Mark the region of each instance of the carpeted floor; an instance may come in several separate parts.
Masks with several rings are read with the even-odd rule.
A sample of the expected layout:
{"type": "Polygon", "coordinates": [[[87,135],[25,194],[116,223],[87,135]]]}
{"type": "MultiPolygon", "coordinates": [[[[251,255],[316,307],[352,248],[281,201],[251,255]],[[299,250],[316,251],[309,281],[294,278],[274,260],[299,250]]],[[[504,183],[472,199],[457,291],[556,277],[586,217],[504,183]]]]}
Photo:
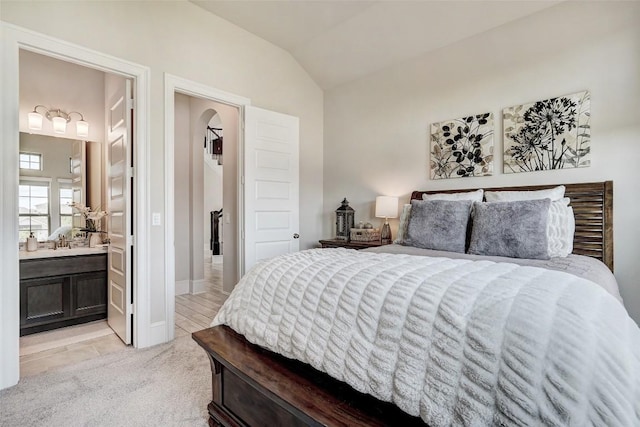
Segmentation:
{"type": "Polygon", "coordinates": [[[207,426],[206,407],[211,398],[211,371],[206,353],[188,335],[175,339],[172,343],[164,344],[141,350],[129,348],[56,371],[22,379],[17,386],[0,391],[0,426],[6,427],[43,425],[67,427],[82,426],[137,426],[150,425],[173,426],[207,426]]]}

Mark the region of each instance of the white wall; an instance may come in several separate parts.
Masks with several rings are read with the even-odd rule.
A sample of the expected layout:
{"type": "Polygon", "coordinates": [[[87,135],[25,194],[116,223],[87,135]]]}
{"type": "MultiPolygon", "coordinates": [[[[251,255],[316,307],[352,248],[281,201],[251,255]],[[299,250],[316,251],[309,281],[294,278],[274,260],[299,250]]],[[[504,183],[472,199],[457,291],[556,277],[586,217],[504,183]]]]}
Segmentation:
{"type": "MultiPolygon", "coordinates": [[[[190,127],[190,97],[180,94],[175,94],[175,120],[174,179],[175,185],[174,202],[175,206],[174,213],[175,252],[176,256],[175,265],[175,276],[176,282],[188,283],[190,279],[190,233],[189,229],[190,219],[189,199],[190,177],[190,168],[183,165],[189,165],[191,132],[190,127]]],[[[183,288],[179,293],[186,292],[183,288]]]]}
{"type": "MultiPolygon", "coordinates": [[[[36,105],[43,105],[49,109],[60,109],[66,113],[73,111],[79,112],[89,124],[89,137],[80,139],[100,142],[104,140],[104,72],[59,60],[27,51],[21,49],[19,58],[20,76],[20,102],[19,125],[20,131],[46,135],[59,136],[53,133],[52,122],[43,117],[43,126],[41,131],[33,131],[28,128],[28,113],[32,111],[36,105]]],[[[68,124],[64,137],[76,140],[76,123],[80,116],[73,114],[72,119],[68,124]]],[[[3,13],[6,5],[2,4],[3,13]]],[[[42,113],[43,109],[39,108],[38,112],[42,113]]]]}
{"type": "MultiPolygon", "coordinates": [[[[218,165],[215,159],[205,160],[204,175],[204,204],[203,208],[204,228],[204,233],[205,238],[204,247],[211,251],[210,247],[211,225],[211,211],[220,210],[223,206],[223,165],[218,165]]],[[[218,232],[221,240],[222,233],[218,232]]]]}
{"type": "MultiPolygon", "coordinates": [[[[335,210],[346,195],[356,212],[356,222],[373,218],[373,203],[377,195],[398,195],[405,204],[412,190],[427,190],[614,180],[614,213],[615,271],[626,306],[636,322],[640,322],[640,268],[638,242],[640,238],[640,199],[634,195],[640,180],[640,169],[634,165],[640,156],[640,2],[565,2],[557,6],[351,83],[325,92],[324,193],[324,237],[334,235],[335,210]],[[502,108],[583,90],[591,90],[592,138],[592,166],[588,168],[502,175],[502,157],[497,155],[493,177],[430,181],[428,177],[428,133],[430,123],[490,111],[496,116],[495,151],[502,153],[502,108]]],[[[397,220],[391,224],[395,236],[397,220]]]]}
{"type": "Polygon", "coordinates": [[[205,228],[202,214],[205,204],[204,167],[204,157],[203,142],[206,126],[215,113],[220,117],[220,125],[224,130],[224,140],[223,161],[225,165],[223,169],[223,185],[222,204],[225,210],[222,225],[223,233],[226,237],[223,243],[223,252],[228,255],[223,258],[223,288],[224,292],[230,292],[239,279],[237,275],[238,264],[237,260],[238,224],[240,214],[238,210],[238,183],[237,176],[239,129],[239,112],[237,108],[216,102],[194,98],[190,98],[191,112],[193,159],[191,166],[192,180],[192,198],[191,202],[193,227],[192,238],[192,252],[195,256],[193,263],[196,267],[195,273],[204,275],[203,254],[204,243],[208,240],[208,234],[204,233],[205,228]]]}
{"type": "MultiPolygon", "coordinates": [[[[205,239],[204,246],[210,249],[211,223],[211,211],[223,209],[223,166],[217,164],[217,160],[211,159],[205,161],[204,174],[204,204],[203,208],[204,228],[204,233],[205,239]]],[[[223,235],[220,232],[220,237],[223,235]]]]}
{"type": "Polygon", "coordinates": [[[208,228],[209,216],[202,213],[215,202],[215,209],[225,206],[225,217],[229,215],[229,221],[222,220],[222,232],[227,238],[223,243],[223,252],[227,254],[223,259],[223,289],[229,293],[237,281],[237,217],[237,154],[239,119],[237,108],[219,103],[175,93],[175,168],[174,175],[175,189],[176,282],[188,281],[190,290],[194,291],[193,285],[204,279],[204,246],[208,244],[209,234],[208,228]],[[207,123],[211,122],[212,116],[216,118],[217,126],[225,129],[223,159],[226,166],[218,171],[224,175],[217,177],[217,196],[211,197],[206,193],[212,189],[205,182],[207,167],[204,160],[203,140],[207,123]]]}
{"type": "MultiPolygon", "coordinates": [[[[204,178],[204,204],[203,208],[205,247],[210,248],[211,225],[210,214],[211,211],[218,210],[223,207],[223,165],[218,165],[218,161],[205,154],[204,171],[203,180],[204,178]]],[[[208,126],[215,128],[222,128],[222,123],[219,115],[215,115],[210,121],[208,126]]],[[[221,231],[219,234],[221,239],[222,234],[221,231]]]]}
{"type": "MultiPolygon", "coordinates": [[[[251,99],[253,105],[300,117],[301,219],[301,247],[311,247],[322,235],[322,185],[323,93],[288,53],[186,1],[145,2],[141,1],[118,2],[106,1],[85,2],[79,1],[15,2],[3,1],[0,6],[3,21],[55,37],[149,67],[151,71],[150,78],[150,158],[152,187],[149,196],[149,212],[164,212],[163,121],[163,81],[165,72],[251,99]]],[[[152,268],[148,279],[151,287],[151,323],[162,322],[165,314],[164,269],[152,268]]],[[[150,235],[150,257],[156,266],[164,263],[164,235],[162,227],[152,227],[150,235]]]]}

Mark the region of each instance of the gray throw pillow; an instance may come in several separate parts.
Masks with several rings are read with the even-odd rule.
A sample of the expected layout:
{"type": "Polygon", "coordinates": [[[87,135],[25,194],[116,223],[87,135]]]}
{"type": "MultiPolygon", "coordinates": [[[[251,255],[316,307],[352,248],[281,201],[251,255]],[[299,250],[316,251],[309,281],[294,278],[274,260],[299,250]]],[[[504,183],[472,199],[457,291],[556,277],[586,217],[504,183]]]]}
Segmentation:
{"type": "Polygon", "coordinates": [[[471,200],[450,201],[444,200],[413,200],[404,245],[436,250],[464,253],[468,223],[472,204],[471,200]]]}
{"type": "Polygon", "coordinates": [[[483,203],[474,202],[472,214],[473,222],[470,245],[468,252],[471,254],[533,259],[549,259],[548,252],[548,241],[546,232],[550,203],[550,199],[520,201],[483,203]]]}

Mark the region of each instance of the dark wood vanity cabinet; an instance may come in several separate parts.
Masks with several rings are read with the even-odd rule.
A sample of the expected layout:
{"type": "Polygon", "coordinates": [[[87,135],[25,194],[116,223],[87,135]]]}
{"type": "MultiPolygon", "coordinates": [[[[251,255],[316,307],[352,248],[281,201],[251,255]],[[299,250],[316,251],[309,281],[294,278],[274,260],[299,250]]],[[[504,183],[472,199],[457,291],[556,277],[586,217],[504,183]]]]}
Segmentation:
{"type": "Polygon", "coordinates": [[[52,329],[103,319],[107,317],[107,254],[97,254],[20,260],[20,336],[52,329]]]}

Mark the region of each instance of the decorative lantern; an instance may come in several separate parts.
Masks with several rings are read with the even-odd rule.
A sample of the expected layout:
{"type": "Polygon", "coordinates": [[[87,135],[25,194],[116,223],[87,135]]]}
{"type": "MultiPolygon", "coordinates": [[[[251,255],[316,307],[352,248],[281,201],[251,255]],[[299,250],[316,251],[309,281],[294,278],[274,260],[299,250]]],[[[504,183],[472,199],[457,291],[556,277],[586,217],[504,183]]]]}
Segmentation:
{"type": "Polygon", "coordinates": [[[345,197],[342,202],[340,207],[336,211],[336,239],[348,241],[350,234],[350,229],[354,227],[354,215],[355,211],[349,206],[349,203],[345,197]]]}

